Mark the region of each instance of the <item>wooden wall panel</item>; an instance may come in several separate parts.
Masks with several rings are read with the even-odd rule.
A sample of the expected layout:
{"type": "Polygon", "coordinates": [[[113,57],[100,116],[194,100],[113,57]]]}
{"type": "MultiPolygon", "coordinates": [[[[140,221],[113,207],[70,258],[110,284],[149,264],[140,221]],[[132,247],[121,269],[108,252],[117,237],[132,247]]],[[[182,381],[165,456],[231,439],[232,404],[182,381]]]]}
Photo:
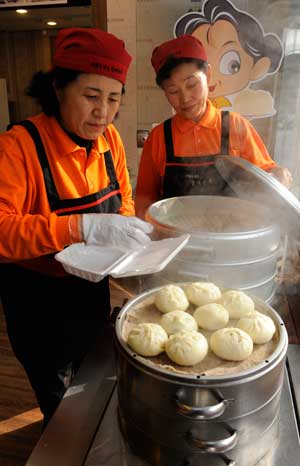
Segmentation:
{"type": "Polygon", "coordinates": [[[14,54],[12,50],[11,43],[12,34],[7,32],[0,32],[0,77],[1,77],[6,79],[7,87],[8,98],[11,102],[16,100],[16,88],[14,76],[14,67],[15,65],[14,54]]]}
{"type": "Polygon", "coordinates": [[[98,27],[105,31],[107,31],[107,0],[92,0],[91,3],[91,12],[92,26],[94,27],[98,27]]]}
{"type": "Polygon", "coordinates": [[[120,108],[119,115],[115,122],[124,143],[127,156],[127,161],[132,184],[134,187],[137,171],[137,166],[138,154],[136,138],[137,126],[137,94],[136,90],[137,86],[136,79],[136,0],[109,0],[107,3],[107,28],[108,32],[113,33],[125,42],[126,48],[133,58],[128,74],[125,88],[126,92],[122,100],[122,104],[120,108]]]}
{"type": "Polygon", "coordinates": [[[16,58],[15,61],[15,79],[18,98],[17,100],[16,111],[19,119],[23,119],[30,115],[37,113],[38,109],[32,99],[25,94],[28,85],[31,79],[34,70],[36,72],[35,47],[34,38],[32,32],[17,32],[13,34],[13,50],[16,58]]]}
{"type": "MultiPolygon", "coordinates": [[[[48,32],[46,31],[33,31],[32,35],[34,48],[35,58],[35,69],[33,72],[40,70],[47,71],[50,69],[52,61],[52,45],[53,31],[48,32]]],[[[56,30],[55,33],[56,36],[56,30]]]]}
{"type": "Polygon", "coordinates": [[[138,103],[138,129],[142,129],[151,130],[153,124],[158,123],[171,116],[171,109],[162,92],[157,86],[155,82],[155,74],[151,64],[151,57],[154,47],[165,41],[173,38],[173,28],[176,21],[180,16],[188,11],[191,7],[195,7],[195,3],[190,0],[137,0],[137,81],[138,103]]]}
{"type": "Polygon", "coordinates": [[[7,84],[8,98],[10,105],[13,110],[11,117],[12,120],[17,121],[23,119],[40,111],[37,105],[30,97],[26,96],[26,89],[34,73],[39,70],[47,71],[51,65],[51,43],[50,36],[47,32],[41,31],[24,31],[20,32],[0,32],[0,39],[1,43],[0,52],[0,77],[6,78],[7,84]]]}
{"type": "Polygon", "coordinates": [[[0,78],[0,133],[6,131],[7,126],[9,123],[9,112],[8,105],[7,90],[6,79],[4,78],[0,78]]]}

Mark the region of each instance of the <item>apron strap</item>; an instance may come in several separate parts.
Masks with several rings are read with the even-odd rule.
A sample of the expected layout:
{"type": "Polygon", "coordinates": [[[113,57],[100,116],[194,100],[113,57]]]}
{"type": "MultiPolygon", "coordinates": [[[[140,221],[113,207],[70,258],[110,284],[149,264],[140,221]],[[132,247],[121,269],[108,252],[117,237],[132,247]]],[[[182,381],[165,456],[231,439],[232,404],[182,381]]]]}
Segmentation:
{"type": "MultiPolygon", "coordinates": [[[[69,201],[72,206],[81,205],[82,203],[82,199],[74,199],[61,201],[54,182],[45,149],[40,135],[35,125],[29,120],[24,120],[16,124],[24,127],[29,133],[32,138],[35,145],[39,161],[42,169],[49,202],[52,210],[56,211],[62,203],[67,206],[69,201]]],[[[115,170],[111,153],[109,149],[104,154],[106,168],[111,184],[114,185],[114,190],[119,190],[119,183],[118,183],[115,170]]],[[[86,201],[95,199],[95,194],[86,196],[86,201]]]]}
{"type": "Polygon", "coordinates": [[[36,147],[37,154],[42,168],[46,189],[48,194],[48,198],[54,201],[59,201],[59,197],[52,175],[46,153],[44,146],[39,133],[35,125],[29,120],[25,120],[17,123],[16,124],[24,127],[29,133],[32,138],[34,143],[36,147]]]}
{"type": "Polygon", "coordinates": [[[220,155],[229,155],[229,141],[230,121],[230,115],[229,111],[221,111],[221,148],[220,155]]]}
{"type": "MultiPolygon", "coordinates": [[[[229,111],[221,111],[221,146],[220,155],[229,155],[229,143],[230,121],[230,115],[229,111]]],[[[172,134],[172,129],[171,125],[172,119],[170,118],[164,121],[164,134],[166,150],[166,163],[170,163],[173,159],[174,150],[172,134]]]]}
{"type": "Polygon", "coordinates": [[[174,150],[172,134],[172,129],[171,125],[172,119],[170,118],[164,121],[164,134],[166,150],[166,163],[170,163],[173,159],[174,155],[174,150]]]}
{"type": "Polygon", "coordinates": [[[118,189],[119,189],[119,184],[117,180],[116,173],[112,157],[110,150],[107,150],[104,154],[105,162],[107,173],[110,179],[110,183],[112,184],[116,184],[118,189]]]}

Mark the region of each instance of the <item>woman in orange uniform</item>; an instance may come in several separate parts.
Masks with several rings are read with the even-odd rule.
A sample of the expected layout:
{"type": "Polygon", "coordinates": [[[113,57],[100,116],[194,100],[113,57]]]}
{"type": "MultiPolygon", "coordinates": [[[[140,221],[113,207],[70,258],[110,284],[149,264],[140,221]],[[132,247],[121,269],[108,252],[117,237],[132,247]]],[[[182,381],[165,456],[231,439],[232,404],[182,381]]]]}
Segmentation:
{"type": "Polygon", "coordinates": [[[131,56],[127,52],[122,41],[113,35],[94,28],[68,28],[58,33],[51,71],[36,73],[27,92],[41,104],[43,112],[15,125],[0,137],[0,294],[6,318],[7,330],[14,353],[23,366],[34,390],[46,424],[54,412],[74,372],[96,339],[110,312],[109,284],[107,278],[96,284],[67,274],[53,257],[54,253],[73,243],[84,241],[88,244],[134,248],[149,241],[150,225],[134,216],[134,206],[123,144],[117,131],[112,123],[119,109],[131,56]]]}
{"type": "Polygon", "coordinates": [[[144,145],[140,163],[136,191],[136,214],[143,219],[148,206],[158,200],[175,196],[194,195],[221,195],[228,187],[214,165],[214,157],[221,154],[241,157],[271,173],[287,186],[291,184],[291,176],[288,170],[277,166],[268,153],[261,139],[249,121],[236,113],[220,112],[208,99],[208,87],[211,77],[211,68],[208,63],[204,48],[198,39],[189,35],[185,35],[163,43],[154,49],[151,61],[156,74],[156,82],[162,89],[168,101],[175,112],[175,116],[156,126],[151,132],[144,145]]]}

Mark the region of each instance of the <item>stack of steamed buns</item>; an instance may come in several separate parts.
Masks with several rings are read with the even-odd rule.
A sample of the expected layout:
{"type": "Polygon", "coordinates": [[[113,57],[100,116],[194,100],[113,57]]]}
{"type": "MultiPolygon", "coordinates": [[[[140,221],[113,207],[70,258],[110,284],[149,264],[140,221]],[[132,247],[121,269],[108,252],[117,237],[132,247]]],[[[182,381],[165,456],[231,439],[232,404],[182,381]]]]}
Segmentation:
{"type": "Polygon", "coordinates": [[[276,330],[275,324],[270,317],[255,310],[255,305],[252,299],[242,291],[230,290],[223,292],[213,283],[205,282],[194,282],[181,286],[170,284],[159,289],[154,298],[154,304],[161,313],[160,323],[140,323],[134,326],[128,336],[127,345],[138,354],[144,356],[156,356],[165,352],[171,361],[182,366],[192,366],[202,361],[207,355],[209,348],[217,356],[228,361],[242,361],[250,356],[253,350],[253,344],[264,344],[271,340],[276,330]],[[212,332],[208,341],[206,337],[201,333],[201,329],[212,332]],[[227,326],[231,320],[235,322],[234,326],[227,326]],[[192,314],[190,310],[191,303],[194,309],[192,314]]]}

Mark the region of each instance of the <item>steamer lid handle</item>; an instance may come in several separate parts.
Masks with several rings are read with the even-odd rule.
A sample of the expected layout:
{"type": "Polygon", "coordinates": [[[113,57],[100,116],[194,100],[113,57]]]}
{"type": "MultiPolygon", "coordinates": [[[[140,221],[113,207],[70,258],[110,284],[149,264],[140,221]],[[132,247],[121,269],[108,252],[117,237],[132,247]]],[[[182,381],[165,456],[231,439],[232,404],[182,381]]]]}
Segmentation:
{"type": "Polygon", "coordinates": [[[208,281],[210,280],[208,275],[200,274],[199,272],[195,272],[191,271],[191,272],[182,269],[180,273],[181,273],[182,276],[193,277],[197,277],[198,280],[208,281]]]}
{"type": "Polygon", "coordinates": [[[189,244],[185,246],[185,250],[192,252],[204,253],[206,254],[208,258],[216,258],[216,253],[215,248],[214,246],[204,245],[195,245],[189,244]]]}

